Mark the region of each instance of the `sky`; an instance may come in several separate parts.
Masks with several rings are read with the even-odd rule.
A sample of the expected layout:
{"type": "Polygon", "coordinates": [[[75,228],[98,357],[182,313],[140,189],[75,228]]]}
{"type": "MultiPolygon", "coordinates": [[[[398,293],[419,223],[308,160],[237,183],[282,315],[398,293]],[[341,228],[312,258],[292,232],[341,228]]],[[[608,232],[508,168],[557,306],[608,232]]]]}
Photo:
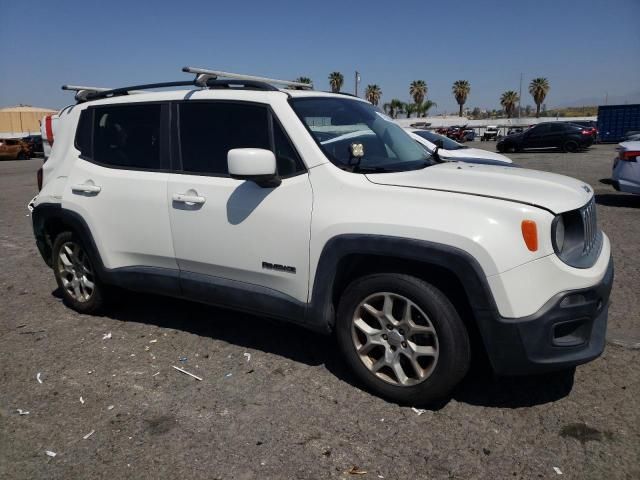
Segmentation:
{"type": "Polygon", "coordinates": [[[59,90],[64,83],[112,87],[155,82],[189,79],[180,69],[185,65],[279,78],[311,77],[316,89],[329,90],[328,74],[340,70],[345,78],[343,90],[353,94],[355,69],[361,73],[361,95],[367,84],[378,84],[383,92],[382,103],[394,98],[409,101],[409,82],[422,78],[428,84],[428,98],[439,105],[433,114],[458,110],[450,89],[454,80],[465,79],[472,84],[467,107],[498,108],[500,93],[510,89],[518,91],[521,72],[523,76],[523,105],[534,104],[526,88],[532,77],[547,77],[551,87],[546,103],[548,107],[575,105],[640,101],[640,0],[383,1],[373,0],[326,0],[322,2],[263,0],[177,2],[173,0],[140,1],[0,0],[0,107],[19,104],[58,108],[73,102],[72,95],[59,90]]]}

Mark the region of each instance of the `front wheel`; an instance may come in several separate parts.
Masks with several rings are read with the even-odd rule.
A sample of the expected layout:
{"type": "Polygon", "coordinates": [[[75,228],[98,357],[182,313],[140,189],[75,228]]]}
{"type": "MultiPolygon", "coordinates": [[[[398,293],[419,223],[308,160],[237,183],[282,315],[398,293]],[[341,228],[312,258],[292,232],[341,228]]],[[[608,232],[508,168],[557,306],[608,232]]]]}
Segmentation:
{"type": "Polygon", "coordinates": [[[64,302],[73,309],[81,313],[96,313],[104,306],[104,287],[95,274],[93,262],[81,241],[71,232],[63,232],[57,236],[53,246],[53,266],[55,278],[62,293],[64,302]]]}
{"type": "Polygon", "coordinates": [[[349,285],[340,299],[337,317],[336,333],[340,349],[348,365],[367,388],[387,399],[404,404],[425,404],[446,396],[468,371],[470,357],[470,345],[467,331],[455,309],[446,296],[435,287],[417,278],[401,274],[374,274],[356,280],[349,285]]]}

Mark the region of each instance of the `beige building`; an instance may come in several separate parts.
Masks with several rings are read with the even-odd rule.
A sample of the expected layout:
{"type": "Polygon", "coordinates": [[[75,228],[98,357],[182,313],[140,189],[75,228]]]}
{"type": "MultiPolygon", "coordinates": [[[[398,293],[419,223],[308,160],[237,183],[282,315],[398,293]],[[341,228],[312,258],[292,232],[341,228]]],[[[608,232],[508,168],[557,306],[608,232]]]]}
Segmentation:
{"type": "Polygon", "coordinates": [[[16,107],[0,108],[0,136],[5,138],[10,137],[18,137],[30,134],[36,134],[40,133],[40,120],[46,115],[56,113],[56,110],[37,107],[25,106],[14,106],[16,107]]]}

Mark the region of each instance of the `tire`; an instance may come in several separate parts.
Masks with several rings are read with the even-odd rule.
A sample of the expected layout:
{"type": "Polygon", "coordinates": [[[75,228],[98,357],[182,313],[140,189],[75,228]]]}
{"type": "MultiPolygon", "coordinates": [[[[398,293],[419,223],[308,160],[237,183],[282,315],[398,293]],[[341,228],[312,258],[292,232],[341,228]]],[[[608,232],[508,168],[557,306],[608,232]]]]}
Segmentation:
{"type": "Polygon", "coordinates": [[[564,143],[562,149],[565,152],[574,153],[578,151],[578,146],[577,142],[571,140],[564,143]]]}
{"type": "Polygon", "coordinates": [[[504,144],[497,144],[496,147],[499,153],[504,153],[508,150],[507,149],[504,144]]]}
{"type": "Polygon", "coordinates": [[[346,288],[339,302],[336,325],[336,334],[338,345],[347,364],[366,388],[378,395],[400,404],[421,405],[428,404],[447,396],[468,372],[471,354],[468,333],[456,310],[446,296],[435,287],[417,278],[402,274],[374,274],[357,279],[346,288]],[[407,310],[412,318],[411,323],[404,320],[407,310]]]}
{"type": "Polygon", "coordinates": [[[62,293],[64,304],[80,313],[91,314],[99,312],[105,306],[105,287],[95,274],[94,262],[78,237],[71,232],[63,232],[57,236],[53,246],[53,268],[56,281],[62,293]]]}

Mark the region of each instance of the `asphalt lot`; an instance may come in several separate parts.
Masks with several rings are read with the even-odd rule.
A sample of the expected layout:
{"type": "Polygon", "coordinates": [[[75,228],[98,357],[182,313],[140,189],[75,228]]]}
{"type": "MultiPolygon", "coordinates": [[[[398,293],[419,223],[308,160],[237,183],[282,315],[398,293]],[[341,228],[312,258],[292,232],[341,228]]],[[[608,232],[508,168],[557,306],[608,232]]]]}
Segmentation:
{"type": "MultiPolygon", "coordinates": [[[[0,449],[0,478],[210,478],[239,479],[262,478],[429,478],[570,478],[583,479],[640,478],[640,313],[640,198],[618,193],[599,180],[609,178],[614,145],[598,145],[583,154],[527,153],[510,155],[523,166],[575,176],[592,185],[597,195],[599,222],[612,241],[616,270],[606,351],[601,358],[572,372],[538,377],[496,379],[478,365],[449,400],[422,415],[361,391],[343,368],[331,340],[285,324],[177,300],[137,294],[125,294],[106,316],[84,317],[63,306],[53,276],[36,251],[26,204],[35,193],[35,173],[41,161],[0,162],[0,449]],[[202,382],[174,370],[175,365],[202,377],[202,382]]],[[[473,147],[492,148],[494,143],[474,142],[473,147]]]]}

